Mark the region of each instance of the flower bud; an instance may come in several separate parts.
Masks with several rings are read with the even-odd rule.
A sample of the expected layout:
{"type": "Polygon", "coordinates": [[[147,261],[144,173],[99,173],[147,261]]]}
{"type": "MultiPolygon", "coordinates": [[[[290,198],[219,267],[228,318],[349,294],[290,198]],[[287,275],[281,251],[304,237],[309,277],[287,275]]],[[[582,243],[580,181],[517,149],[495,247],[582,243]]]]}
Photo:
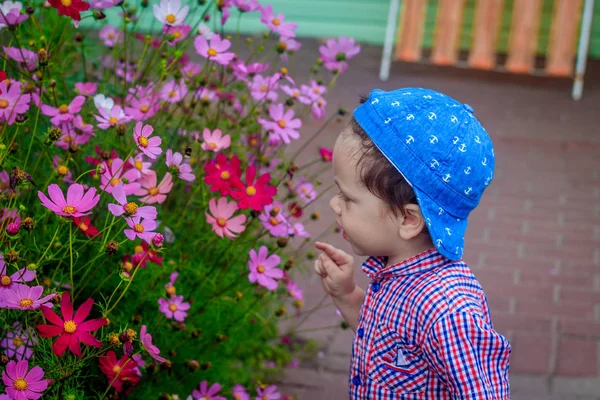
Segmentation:
{"type": "Polygon", "coordinates": [[[280,248],[284,248],[286,247],[288,243],[288,239],[284,237],[282,237],[278,239],[277,243],[280,248]]]}
{"type": "Polygon", "coordinates": [[[127,126],[124,124],[118,124],[116,127],[116,131],[119,136],[124,136],[127,130],[127,126]]]}
{"type": "Polygon", "coordinates": [[[216,337],[216,341],[219,342],[223,342],[227,340],[228,338],[227,336],[222,334],[218,334],[216,337]]]}
{"type": "Polygon", "coordinates": [[[83,36],[80,32],[77,32],[74,37],[74,41],[79,43],[83,41],[84,37],[83,36]]]}
{"type": "Polygon", "coordinates": [[[294,259],[289,259],[284,265],[284,269],[286,270],[290,270],[294,265],[295,262],[294,259]]]}
{"type": "Polygon", "coordinates": [[[106,246],[105,250],[108,255],[113,255],[117,253],[118,249],[118,243],[114,241],[110,241],[106,246]]]}
{"type": "Polygon", "coordinates": [[[30,174],[29,174],[17,167],[14,167],[10,175],[10,185],[11,189],[15,190],[15,189],[23,180],[27,180],[35,186],[36,186],[30,174]]]}
{"type": "Polygon", "coordinates": [[[19,232],[20,224],[19,224],[16,222],[11,222],[13,223],[9,223],[6,228],[6,233],[11,236],[14,236],[18,234],[19,232]]]}
{"type": "Polygon", "coordinates": [[[208,361],[201,364],[203,365],[200,366],[202,370],[206,370],[210,368],[212,365],[212,363],[208,361]]]}
{"type": "Polygon", "coordinates": [[[163,246],[163,242],[164,238],[162,234],[158,233],[153,236],[151,241],[153,246],[157,248],[161,248],[163,246]]]}
{"type": "Polygon", "coordinates": [[[13,249],[10,249],[5,255],[5,259],[7,263],[13,263],[19,260],[19,255],[17,251],[13,249]]]}
{"type": "Polygon", "coordinates": [[[45,48],[41,48],[38,52],[37,54],[38,58],[38,62],[39,66],[44,67],[46,67],[48,64],[48,54],[45,48]]]}
{"type": "Polygon", "coordinates": [[[120,346],[121,344],[119,337],[116,333],[113,333],[109,335],[109,339],[108,340],[110,344],[116,346],[120,346]]]}
{"type": "Polygon", "coordinates": [[[93,18],[96,20],[102,20],[106,18],[106,16],[101,10],[95,9],[93,13],[93,18]]]}
{"type": "Polygon", "coordinates": [[[311,214],[311,219],[314,220],[318,220],[320,217],[320,212],[316,211],[311,214]]]}
{"type": "Polygon", "coordinates": [[[61,137],[62,137],[63,133],[60,128],[56,127],[52,127],[49,132],[48,135],[48,140],[52,142],[58,141],[61,137]]]}
{"type": "Polygon", "coordinates": [[[200,364],[195,360],[188,360],[187,362],[186,360],[186,365],[191,371],[195,371],[196,370],[200,367],[200,364]]]}
{"type": "Polygon", "coordinates": [[[4,366],[4,365],[8,364],[9,360],[10,361],[8,357],[5,355],[1,355],[0,358],[0,365],[4,366]]]}
{"type": "Polygon", "coordinates": [[[340,325],[343,330],[347,330],[349,328],[349,324],[344,320],[342,320],[340,324],[340,325]]]}
{"type": "Polygon", "coordinates": [[[284,315],[286,313],[286,309],[285,307],[281,307],[275,311],[275,315],[276,317],[280,317],[284,315]]]}
{"type": "Polygon", "coordinates": [[[34,12],[35,11],[33,7],[30,6],[26,8],[26,13],[30,15],[32,15],[34,12]]]}
{"type": "Polygon", "coordinates": [[[27,217],[22,221],[22,225],[25,230],[30,231],[33,229],[35,224],[33,219],[31,217],[27,217]]]}

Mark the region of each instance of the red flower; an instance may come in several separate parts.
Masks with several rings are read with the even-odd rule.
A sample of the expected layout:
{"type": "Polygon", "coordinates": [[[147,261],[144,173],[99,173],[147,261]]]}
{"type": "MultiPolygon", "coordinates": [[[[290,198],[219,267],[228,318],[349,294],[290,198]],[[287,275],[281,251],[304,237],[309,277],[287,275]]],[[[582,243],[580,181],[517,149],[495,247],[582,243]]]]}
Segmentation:
{"type": "Polygon", "coordinates": [[[52,7],[56,8],[58,10],[58,14],[67,16],[77,21],[81,20],[80,12],[88,10],[91,6],[89,4],[83,1],[79,0],[48,0],[52,7]]]}
{"type": "Polygon", "coordinates": [[[322,148],[319,148],[319,152],[324,162],[331,162],[332,160],[333,155],[333,151],[324,147],[320,147],[322,148]]]}
{"type": "Polygon", "coordinates": [[[131,259],[134,268],[139,267],[145,268],[147,262],[152,262],[161,267],[163,258],[159,256],[159,253],[154,250],[149,248],[149,246],[146,242],[142,242],[142,244],[135,247],[134,254],[131,259]]]}
{"type": "Polygon", "coordinates": [[[55,342],[53,346],[53,352],[59,356],[63,355],[67,347],[76,355],[81,358],[80,343],[98,348],[102,346],[102,342],[94,337],[89,332],[94,331],[107,324],[108,320],[104,318],[91,320],[84,322],[85,318],[90,314],[94,301],[91,297],[87,299],[73,316],[73,306],[71,302],[69,293],[67,292],[62,295],[61,304],[61,313],[64,320],[48,307],[40,307],[42,313],[46,319],[54,325],[36,325],[41,337],[48,338],[56,336],[60,336],[55,342]]]}
{"type": "Polygon", "coordinates": [[[206,184],[211,185],[210,190],[214,192],[220,191],[221,196],[225,196],[229,195],[232,184],[241,175],[240,160],[235,156],[233,156],[228,165],[227,157],[223,153],[219,153],[216,158],[216,163],[214,160],[205,165],[205,176],[204,180],[206,184]]]}
{"type": "Polygon", "coordinates": [[[126,392],[128,395],[132,390],[133,386],[135,386],[139,383],[140,377],[136,368],[137,364],[135,360],[125,355],[119,360],[117,362],[116,353],[111,350],[104,355],[99,357],[99,368],[107,378],[110,385],[116,389],[120,393],[123,389],[123,385],[126,381],[130,383],[129,387],[126,392]]]}
{"type": "Polygon", "coordinates": [[[7,76],[5,72],[6,71],[0,70],[0,82],[4,81],[5,79],[6,81],[7,76]]]}
{"type": "MultiPolygon", "coordinates": [[[[112,164],[112,160],[118,158],[118,155],[115,149],[111,149],[110,151],[103,151],[100,146],[95,146],[95,151],[99,158],[95,158],[90,156],[85,156],[85,160],[86,162],[95,166],[104,163],[105,167],[109,168],[112,164]]],[[[95,175],[95,171],[93,171],[89,174],[93,177],[95,175]]]]}
{"type": "Polygon", "coordinates": [[[289,211],[292,216],[296,218],[300,218],[302,216],[303,212],[302,208],[298,203],[294,202],[289,205],[289,211]]]}
{"type": "Polygon", "coordinates": [[[264,206],[273,203],[273,198],[277,192],[277,188],[274,186],[269,186],[268,184],[271,178],[270,174],[266,173],[260,176],[255,183],[256,169],[254,166],[249,166],[246,171],[246,185],[244,185],[238,177],[232,183],[233,190],[231,192],[231,196],[236,200],[238,200],[238,206],[242,209],[251,208],[256,211],[260,211],[264,206]]]}
{"type": "Polygon", "coordinates": [[[73,222],[78,228],[81,231],[89,238],[93,238],[93,237],[102,235],[95,226],[91,225],[91,219],[86,216],[82,217],[77,217],[73,218],[73,222]]]}

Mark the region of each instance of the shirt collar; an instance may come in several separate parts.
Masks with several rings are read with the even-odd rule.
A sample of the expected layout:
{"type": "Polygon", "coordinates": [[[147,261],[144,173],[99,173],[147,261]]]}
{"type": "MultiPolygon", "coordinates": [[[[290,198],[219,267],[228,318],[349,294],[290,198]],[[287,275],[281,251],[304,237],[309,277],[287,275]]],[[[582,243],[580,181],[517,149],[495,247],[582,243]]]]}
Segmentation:
{"type": "Polygon", "coordinates": [[[387,266],[387,257],[369,257],[362,265],[362,270],[372,279],[393,276],[400,276],[424,272],[446,264],[451,261],[441,254],[435,248],[431,248],[397,264],[387,266]]]}

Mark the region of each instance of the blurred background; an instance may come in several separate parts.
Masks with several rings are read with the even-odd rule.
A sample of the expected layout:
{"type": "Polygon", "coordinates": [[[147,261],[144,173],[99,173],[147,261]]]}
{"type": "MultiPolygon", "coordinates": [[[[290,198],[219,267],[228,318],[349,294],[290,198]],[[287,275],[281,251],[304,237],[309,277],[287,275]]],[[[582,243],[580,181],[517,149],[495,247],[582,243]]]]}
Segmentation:
{"type": "MultiPolygon", "coordinates": [[[[578,0],[272,0],[273,10],[284,13],[287,21],[297,22],[302,49],[289,68],[309,71],[323,37],[349,36],[355,38],[363,47],[328,98],[330,114],[338,106],[355,109],[359,96],[377,88],[388,90],[404,87],[429,87],[471,105],[494,141],[497,156],[496,177],[469,221],[465,258],[488,294],[495,328],[512,341],[511,390],[513,399],[600,400],[600,68],[600,1],[578,0]]],[[[317,360],[288,371],[285,389],[303,399],[347,399],[347,380],[353,332],[343,329],[333,303],[324,297],[319,280],[307,270],[302,282],[308,319],[299,330],[300,338],[317,340],[323,347],[317,360]]],[[[331,228],[334,219],[328,208],[329,195],[324,195],[311,207],[322,212],[317,225],[329,232],[323,239],[350,252],[349,246],[331,228]]],[[[332,147],[342,124],[330,125],[318,140],[306,147],[297,164],[302,165],[316,159],[319,147],[332,147]]],[[[258,22],[247,16],[239,27],[246,35],[263,32],[258,22]]],[[[367,282],[357,263],[357,279],[364,288],[367,282]]],[[[319,126],[304,126],[303,141],[319,126]]],[[[330,170],[321,178],[326,186],[332,177],[330,170]]],[[[232,18],[228,23],[235,30],[237,21],[232,18]]],[[[302,139],[291,150],[302,147],[302,139]]]]}

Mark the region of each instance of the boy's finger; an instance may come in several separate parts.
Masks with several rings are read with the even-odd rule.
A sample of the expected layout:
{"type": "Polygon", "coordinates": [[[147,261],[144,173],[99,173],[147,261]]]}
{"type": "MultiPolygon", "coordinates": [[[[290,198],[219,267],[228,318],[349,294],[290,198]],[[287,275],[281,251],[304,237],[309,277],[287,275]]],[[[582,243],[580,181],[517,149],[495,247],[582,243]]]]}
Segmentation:
{"type": "Polygon", "coordinates": [[[321,264],[324,270],[329,277],[334,278],[336,277],[336,275],[340,274],[340,269],[336,263],[326,254],[325,253],[320,255],[319,259],[321,260],[321,264]]]}
{"type": "Polygon", "coordinates": [[[352,257],[343,251],[329,244],[321,242],[316,242],[315,245],[318,249],[323,251],[338,265],[340,265],[352,263],[353,259],[352,257]]]}
{"type": "Polygon", "coordinates": [[[314,269],[316,273],[316,274],[323,278],[325,278],[327,275],[319,259],[318,259],[316,260],[315,261],[314,269]]]}

